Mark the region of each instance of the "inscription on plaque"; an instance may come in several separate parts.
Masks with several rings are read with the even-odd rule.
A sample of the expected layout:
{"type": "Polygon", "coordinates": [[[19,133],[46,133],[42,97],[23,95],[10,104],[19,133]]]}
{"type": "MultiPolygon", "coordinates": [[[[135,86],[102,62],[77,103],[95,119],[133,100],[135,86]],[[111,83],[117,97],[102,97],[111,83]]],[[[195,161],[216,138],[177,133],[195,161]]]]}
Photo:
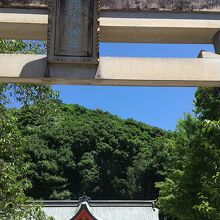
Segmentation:
{"type": "Polygon", "coordinates": [[[98,5],[96,0],[50,0],[49,8],[50,12],[49,19],[49,28],[48,57],[50,63],[98,63],[98,49],[97,45],[98,33],[97,31],[98,27],[97,23],[98,23],[97,11],[98,5]]]}

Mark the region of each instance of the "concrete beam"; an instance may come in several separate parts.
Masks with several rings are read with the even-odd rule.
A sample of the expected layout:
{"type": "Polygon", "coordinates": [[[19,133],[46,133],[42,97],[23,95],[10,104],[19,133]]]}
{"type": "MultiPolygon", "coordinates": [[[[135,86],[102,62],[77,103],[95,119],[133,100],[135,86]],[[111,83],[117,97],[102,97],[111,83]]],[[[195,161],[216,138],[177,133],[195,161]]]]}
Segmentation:
{"type": "Polygon", "coordinates": [[[202,52],[201,50],[198,56],[198,58],[214,59],[220,59],[220,55],[212,52],[202,50],[202,52]]]}
{"type": "Polygon", "coordinates": [[[100,65],[98,71],[89,65],[88,68],[81,69],[80,67],[73,67],[65,65],[52,66],[50,73],[50,77],[48,77],[47,66],[47,60],[45,56],[31,55],[8,55],[2,54],[0,57],[0,82],[15,83],[33,83],[56,84],[102,85],[117,86],[216,86],[220,86],[220,59],[203,58],[189,59],[171,59],[149,58],[134,58],[102,57],[100,60],[100,65]]]}
{"type": "MultiPolygon", "coordinates": [[[[163,10],[178,11],[219,11],[220,9],[220,0],[206,1],[208,0],[171,0],[173,1],[167,0],[113,0],[101,0],[101,6],[102,10],[133,10],[138,11],[136,10],[143,11],[165,11],[163,10]]],[[[0,6],[3,7],[14,7],[27,8],[25,7],[32,8],[47,8],[48,1],[46,0],[0,0],[0,6]]]]}
{"type": "MultiPolygon", "coordinates": [[[[102,12],[100,20],[101,30],[101,42],[121,42],[154,43],[202,43],[209,44],[213,43],[213,35],[220,30],[220,13],[188,13],[160,12],[154,13],[132,12],[102,12]]],[[[47,40],[48,10],[30,9],[16,9],[0,8],[0,38],[9,39],[41,40],[47,40]]]]}
{"type": "Polygon", "coordinates": [[[48,13],[48,11],[46,10],[34,9],[18,9],[0,8],[0,38],[5,39],[31,40],[46,40],[47,38],[48,13]]]}
{"type": "Polygon", "coordinates": [[[208,44],[212,44],[212,39],[215,33],[220,30],[220,13],[212,13],[208,14],[204,13],[180,13],[160,12],[154,13],[132,12],[101,12],[101,18],[100,22],[101,26],[101,40],[108,42],[125,42],[148,43],[177,43],[208,44]]]}

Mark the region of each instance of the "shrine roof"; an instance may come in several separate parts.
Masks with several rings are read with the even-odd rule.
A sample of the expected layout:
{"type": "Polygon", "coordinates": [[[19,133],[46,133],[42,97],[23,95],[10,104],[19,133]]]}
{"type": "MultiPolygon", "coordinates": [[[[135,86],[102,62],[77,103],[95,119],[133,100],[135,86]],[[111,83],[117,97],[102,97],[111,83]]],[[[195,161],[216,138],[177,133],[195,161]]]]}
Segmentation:
{"type": "Polygon", "coordinates": [[[116,201],[108,200],[92,200],[88,202],[83,202],[81,203],[77,200],[73,201],[44,201],[44,210],[47,215],[54,217],[55,220],[71,220],[77,213],[82,205],[86,205],[90,213],[98,220],[132,220],[136,219],[141,220],[159,220],[159,209],[155,208],[154,201],[127,201],[121,200],[123,201],[114,200],[116,201]]]}

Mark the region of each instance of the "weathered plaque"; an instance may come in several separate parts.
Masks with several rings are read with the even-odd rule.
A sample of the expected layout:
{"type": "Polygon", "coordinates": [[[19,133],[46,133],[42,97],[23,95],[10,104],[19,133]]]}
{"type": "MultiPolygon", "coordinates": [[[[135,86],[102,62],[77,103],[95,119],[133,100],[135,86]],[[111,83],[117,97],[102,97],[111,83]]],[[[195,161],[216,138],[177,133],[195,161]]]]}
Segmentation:
{"type": "Polygon", "coordinates": [[[48,42],[48,59],[49,63],[59,63],[94,64],[98,63],[99,54],[98,56],[99,49],[98,45],[99,43],[98,18],[99,0],[49,0],[49,19],[48,42]]]}

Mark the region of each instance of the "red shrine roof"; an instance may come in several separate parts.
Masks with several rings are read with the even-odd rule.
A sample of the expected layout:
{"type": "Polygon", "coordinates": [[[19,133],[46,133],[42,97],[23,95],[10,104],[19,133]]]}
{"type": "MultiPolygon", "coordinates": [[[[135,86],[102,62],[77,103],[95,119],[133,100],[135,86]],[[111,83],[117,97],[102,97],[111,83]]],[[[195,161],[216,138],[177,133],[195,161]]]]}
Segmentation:
{"type": "Polygon", "coordinates": [[[72,219],[77,220],[94,220],[94,218],[90,216],[88,212],[85,210],[84,210],[76,217],[72,219]]]}
{"type": "Polygon", "coordinates": [[[99,220],[97,219],[96,219],[94,215],[90,212],[88,202],[89,202],[89,198],[85,196],[81,198],[80,199],[80,205],[78,210],[75,215],[71,220],[99,220]]]}

